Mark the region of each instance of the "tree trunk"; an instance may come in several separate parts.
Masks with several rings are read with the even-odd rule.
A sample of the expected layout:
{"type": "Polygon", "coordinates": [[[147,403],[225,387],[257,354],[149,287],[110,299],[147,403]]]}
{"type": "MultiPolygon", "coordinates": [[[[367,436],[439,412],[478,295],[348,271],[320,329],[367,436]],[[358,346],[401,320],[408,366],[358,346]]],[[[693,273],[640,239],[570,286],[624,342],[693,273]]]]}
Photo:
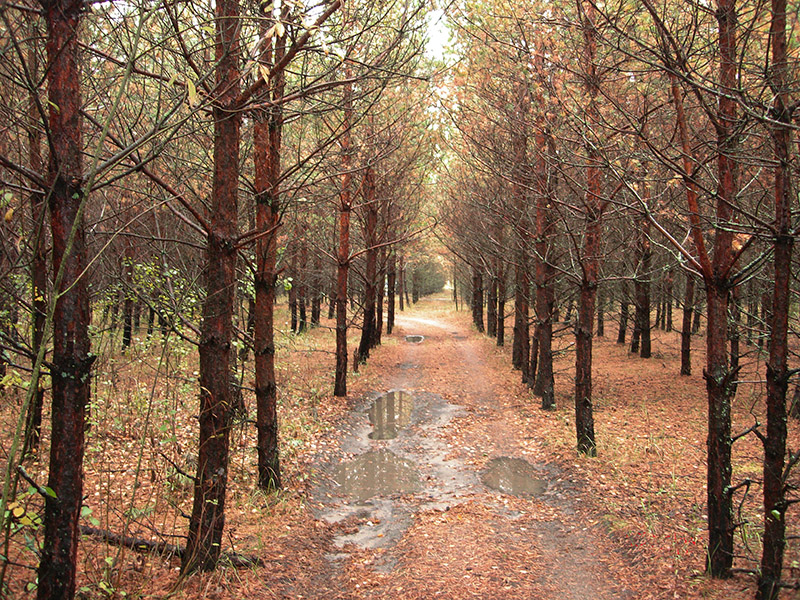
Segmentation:
{"type": "Polygon", "coordinates": [[[400,312],[404,311],[404,297],[406,293],[405,290],[406,287],[405,282],[405,271],[404,258],[402,253],[399,258],[398,290],[399,308],[400,312]]]}
{"type": "MultiPolygon", "coordinates": [[[[45,207],[45,194],[38,190],[31,193],[30,200],[33,228],[31,239],[31,284],[33,317],[32,322],[32,348],[34,357],[32,361],[34,366],[41,346],[44,342],[47,310],[47,267],[45,235],[46,212],[45,207]]],[[[33,172],[41,173],[43,169],[41,150],[42,139],[38,106],[38,90],[32,90],[30,94],[28,112],[30,123],[27,130],[28,136],[29,167],[33,172]]],[[[29,409],[23,455],[38,452],[41,435],[41,428],[44,399],[44,387],[33,381],[36,386],[29,409]]],[[[31,16],[29,24],[30,32],[28,44],[29,51],[28,69],[33,80],[38,80],[40,73],[36,40],[40,37],[38,19],[31,16]]]]}
{"type": "Polygon", "coordinates": [[[318,327],[320,324],[322,296],[322,263],[319,254],[315,252],[312,281],[311,316],[311,323],[312,327],[318,327]]]}
{"type": "Polygon", "coordinates": [[[725,92],[719,97],[717,120],[717,173],[718,177],[716,215],[717,228],[714,235],[714,249],[712,271],[706,277],[707,315],[707,360],[706,379],[709,405],[708,464],[707,490],[708,498],[709,545],[707,555],[707,570],[712,577],[729,577],[733,559],[733,543],[734,529],[731,484],[731,421],[730,406],[733,395],[736,372],[730,371],[727,354],[729,282],[726,275],[732,270],[734,257],[732,220],[733,208],[738,189],[735,155],[738,148],[737,127],[737,99],[726,94],[737,87],[736,12],[735,0],[719,0],[716,15],[719,23],[720,89],[725,92]]]}
{"type": "Polygon", "coordinates": [[[730,309],[728,329],[728,336],[730,344],[730,367],[732,372],[737,372],[739,368],[740,354],[740,337],[739,328],[740,314],[739,297],[738,288],[734,288],[731,292],[729,302],[730,309]]]}
{"type": "Polygon", "coordinates": [[[786,539],[785,513],[787,509],[785,463],[787,430],[786,415],[786,398],[789,377],[788,362],[788,322],[791,305],[791,264],[794,238],[791,230],[792,184],[791,180],[792,116],[789,106],[786,25],[787,0],[772,0],[772,17],[770,33],[772,52],[772,89],[779,92],[774,96],[771,116],[776,124],[771,128],[776,161],[774,189],[775,216],[774,259],[774,285],[767,371],[767,434],[764,443],[764,536],[757,595],[757,600],[778,600],[786,539]]]}
{"type": "Polygon", "coordinates": [[[698,334],[700,330],[701,324],[702,308],[703,308],[702,304],[695,303],[693,314],[692,334],[698,334]]]}
{"type": "Polygon", "coordinates": [[[385,247],[380,248],[380,255],[376,289],[376,301],[375,324],[374,333],[371,345],[373,348],[379,346],[381,342],[383,330],[384,310],[384,292],[386,284],[386,260],[385,247]]]}
{"type": "MultiPolygon", "coordinates": [[[[640,358],[651,358],[650,296],[650,267],[652,254],[649,236],[649,219],[643,218],[639,225],[639,238],[638,242],[639,264],[638,275],[635,282],[636,304],[636,319],[641,341],[640,358]]],[[[643,183],[645,198],[649,197],[648,185],[643,183]]]]}
{"type": "Polygon", "coordinates": [[[129,348],[132,341],[133,323],[134,301],[133,276],[134,246],[129,238],[126,243],[125,255],[123,261],[123,272],[124,282],[123,286],[124,294],[123,321],[123,331],[122,346],[123,350],[129,348]]]}
{"type": "Polygon", "coordinates": [[[528,386],[531,390],[535,389],[536,382],[535,378],[538,370],[539,348],[538,339],[535,332],[530,341],[530,358],[529,365],[527,370],[528,374],[528,381],[527,379],[528,386]]]}
{"type": "Polygon", "coordinates": [[[299,267],[295,273],[297,288],[297,296],[298,314],[297,333],[305,332],[308,326],[307,311],[307,247],[305,237],[305,228],[303,225],[301,233],[300,246],[299,251],[300,255],[299,260],[299,267]]]}
{"type": "Polygon", "coordinates": [[[666,283],[665,297],[666,317],[666,326],[665,328],[667,332],[672,332],[673,328],[673,305],[674,283],[674,273],[672,269],[668,273],[666,283]]]}
{"type": "Polygon", "coordinates": [[[203,308],[203,319],[199,349],[200,392],[198,468],[194,486],[194,499],[187,541],[187,548],[181,567],[183,573],[214,570],[221,552],[229,451],[230,408],[232,404],[231,375],[231,346],[236,283],[239,153],[241,113],[234,109],[240,84],[239,7],[238,0],[216,0],[216,102],[213,109],[214,127],[214,175],[206,258],[205,277],[207,292],[203,308]]]}
{"type": "Polygon", "coordinates": [[[394,327],[395,317],[395,304],[397,279],[396,272],[396,252],[392,249],[390,252],[388,276],[387,277],[387,291],[388,295],[387,302],[387,335],[391,335],[394,327]]]}
{"type": "MultiPolygon", "coordinates": [[[[584,242],[581,260],[583,276],[581,280],[576,337],[576,360],[575,397],[577,450],[593,457],[596,453],[592,400],[592,332],[594,321],[600,259],[599,257],[602,213],[600,159],[595,144],[587,143],[586,170],[585,217],[586,221],[584,242]]],[[[585,85],[588,98],[586,112],[587,123],[590,128],[599,120],[597,104],[598,86],[596,67],[596,52],[595,9],[593,4],[580,2],[583,9],[582,26],[585,43],[585,85]]]]}
{"type": "MultiPolygon", "coordinates": [[[[258,487],[265,490],[280,489],[281,483],[279,448],[279,427],[277,413],[277,382],[275,368],[274,315],[276,296],[278,248],[277,243],[280,223],[281,203],[278,187],[280,177],[283,116],[280,103],[265,113],[259,113],[254,123],[254,174],[256,209],[256,227],[261,234],[256,243],[255,303],[254,318],[254,366],[255,370],[257,477],[258,487]]],[[[280,100],[284,90],[284,74],[280,71],[271,82],[274,100],[280,100]]],[[[265,65],[272,62],[273,44],[270,40],[260,58],[265,65]]],[[[275,44],[275,61],[279,60],[285,48],[283,40],[275,44]]],[[[268,30],[269,24],[265,18],[261,25],[262,34],[268,30]]]]}
{"type": "Polygon", "coordinates": [[[633,330],[631,336],[630,352],[635,354],[640,352],[641,324],[642,320],[641,315],[641,309],[639,305],[639,300],[638,296],[635,296],[634,309],[634,321],[633,330]]]}
{"type": "Polygon", "coordinates": [[[376,292],[378,251],[376,247],[377,242],[376,233],[378,214],[378,207],[373,169],[368,166],[363,177],[362,188],[364,196],[364,242],[366,246],[366,263],[364,280],[365,292],[363,307],[363,320],[360,341],[355,360],[359,363],[365,363],[368,357],[370,350],[373,346],[374,334],[376,326],[376,292]]]}
{"type": "Polygon", "coordinates": [[[290,261],[289,270],[291,278],[291,283],[288,292],[288,300],[290,315],[290,330],[294,333],[298,332],[298,290],[299,282],[297,274],[297,258],[295,253],[293,253],[290,261]]]}
{"type": "Polygon", "coordinates": [[[628,299],[627,286],[623,284],[622,291],[621,290],[622,298],[620,301],[620,313],[619,326],[617,340],[617,344],[625,345],[627,327],[629,316],[629,304],[628,299]]]}
{"type": "Polygon", "coordinates": [[[487,295],[486,332],[489,337],[496,338],[497,332],[497,278],[496,273],[492,273],[487,295]]]}
{"type": "Polygon", "coordinates": [[[505,311],[506,289],[506,277],[505,272],[504,263],[501,259],[499,266],[498,283],[498,296],[497,319],[497,339],[496,343],[498,347],[504,347],[505,329],[505,311]]]}
{"type": "Polygon", "coordinates": [[[531,370],[531,378],[535,378],[533,392],[542,399],[542,409],[549,410],[555,408],[553,363],[552,348],[554,293],[553,284],[555,277],[555,268],[551,262],[551,251],[550,242],[554,233],[554,221],[551,209],[554,183],[550,179],[544,154],[547,148],[552,156],[556,154],[552,137],[544,135],[544,126],[539,126],[536,136],[537,146],[539,150],[537,159],[536,180],[538,190],[535,221],[535,256],[536,297],[535,304],[536,322],[535,335],[538,358],[535,370],[531,370]]]}
{"type": "Polygon", "coordinates": [[[82,189],[81,105],[79,55],[79,27],[85,4],[79,1],[63,0],[42,3],[47,29],[50,153],[47,173],[53,252],[53,269],[57,301],[53,318],[52,391],[52,425],[48,487],[54,491],[54,496],[45,498],[44,537],[38,573],[37,597],[41,600],[72,599],[75,593],[77,552],[79,537],[78,521],[83,498],[83,468],[85,417],[90,395],[91,366],[95,358],[90,354],[88,278],[82,273],[86,267],[85,232],[80,210],[88,190],[82,189]]]}
{"type": "MultiPolygon", "coordinates": [[[[351,184],[352,156],[351,136],[352,116],[352,86],[348,82],[343,89],[343,107],[344,111],[341,141],[342,170],[341,177],[339,221],[339,231],[336,308],[336,365],[334,389],[334,395],[341,398],[347,395],[347,288],[350,259],[350,219],[352,207],[351,184]]],[[[345,80],[350,79],[350,68],[345,66],[345,80]]]]}
{"type": "Polygon", "coordinates": [[[688,376],[691,375],[691,336],[692,316],[694,301],[694,278],[690,273],[686,273],[686,278],[681,335],[681,363],[680,374],[688,376]]]}
{"type": "Polygon", "coordinates": [[[514,318],[514,333],[512,349],[512,368],[522,371],[522,382],[527,381],[527,375],[529,355],[529,280],[527,272],[527,262],[521,254],[519,258],[521,262],[516,267],[515,305],[514,318]]]}
{"type": "Polygon", "coordinates": [[[598,291],[597,308],[597,322],[596,335],[599,337],[604,337],[604,299],[602,293],[598,291]]]}
{"type": "Polygon", "coordinates": [[[732,562],[734,525],[733,521],[732,496],[730,491],[731,475],[731,436],[730,407],[732,380],[736,375],[730,371],[727,354],[728,306],[728,289],[716,287],[706,282],[707,310],[707,365],[705,374],[708,400],[708,459],[707,490],[709,533],[709,543],[707,568],[713,576],[722,577],[728,575],[732,562]]]}
{"type": "Polygon", "coordinates": [[[483,304],[483,279],[481,271],[478,267],[473,266],[472,285],[472,301],[473,323],[480,333],[484,333],[483,304]]]}

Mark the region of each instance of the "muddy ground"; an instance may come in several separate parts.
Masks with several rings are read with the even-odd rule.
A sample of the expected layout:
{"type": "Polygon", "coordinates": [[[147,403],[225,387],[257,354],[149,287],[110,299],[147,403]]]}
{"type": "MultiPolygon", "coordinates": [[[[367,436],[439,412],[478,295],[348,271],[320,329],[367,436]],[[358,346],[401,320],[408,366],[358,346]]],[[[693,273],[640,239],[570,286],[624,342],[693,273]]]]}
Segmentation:
{"type": "Polygon", "coordinates": [[[513,417],[518,408],[516,399],[505,390],[483,357],[483,343],[461,324],[429,316],[399,316],[396,346],[377,352],[392,356],[393,363],[381,370],[378,388],[360,402],[348,420],[338,452],[324,457],[312,496],[315,516],[329,523],[346,523],[346,528],[332,539],[335,549],[325,559],[359,579],[363,597],[532,598],[603,599],[636,597],[635,590],[626,585],[622,558],[612,549],[601,528],[581,516],[579,483],[568,481],[556,465],[543,463],[532,444],[528,432],[521,431],[513,417]],[[379,439],[386,429],[398,429],[395,439],[379,439]]]}

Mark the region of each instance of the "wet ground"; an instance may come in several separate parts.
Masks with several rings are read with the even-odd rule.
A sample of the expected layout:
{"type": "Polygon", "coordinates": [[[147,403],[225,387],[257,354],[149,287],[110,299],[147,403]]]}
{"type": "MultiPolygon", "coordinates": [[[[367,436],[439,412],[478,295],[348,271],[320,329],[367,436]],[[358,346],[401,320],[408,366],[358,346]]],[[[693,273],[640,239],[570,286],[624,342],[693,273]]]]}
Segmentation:
{"type": "Polygon", "coordinates": [[[355,597],[410,598],[564,598],[573,600],[632,597],[607,570],[602,531],[580,518],[579,487],[561,477],[557,467],[540,463],[532,446],[516,427],[511,406],[481,357],[480,340],[453,323],[426,317],[400,316],[396,344],[380,351],[394,359],[392,367],[381,371],[380,386],[358,404],[346,423],[336,456],[321,463],[311,497],[317,519],[340,525],[327,558],[335,571],[348,573],[359,592],[355,597]]]}

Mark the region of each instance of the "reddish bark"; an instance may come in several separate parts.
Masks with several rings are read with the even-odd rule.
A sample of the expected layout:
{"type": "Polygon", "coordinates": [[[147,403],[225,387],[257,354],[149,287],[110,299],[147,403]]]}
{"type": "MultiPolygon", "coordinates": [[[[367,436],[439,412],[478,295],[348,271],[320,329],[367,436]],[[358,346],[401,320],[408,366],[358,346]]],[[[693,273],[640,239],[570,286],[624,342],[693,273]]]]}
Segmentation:
{"type": "Polygon", "coordinates": [[[738,145],[736,130],[737,102],[732,95],[737,86],[736,47],[736,11],[735,0],[719,0],[717,15],[719,26],[720,77],[719,82],[722,93],[719,98],[717,118],[717,167],[718,177],[716,222],[721,226],[715,231],[712,270],[705,274],[707,305],[707,366],[705,375],[708,395],[708,471],[707,478],[709,541],[706,570],[714,577],[729,577],[733,559],[733,542],[734,528],[731,485],[731,469],[730,404],[734,391],[735,372],[730,371],[727,353],[728,323],[729,276],[733,265],[733,228],[724,226],[731,222],[737,190],[737,170],[734,155],[738,145]]]}
{"type": "Polygon", "coordinates": [[[771,128],[776,163],[774,186],[775,219],[774,228],[774,282],[767,371],[767,432],[764,440],[764,536],[757,595],[757,600],[778,600],[786,540],[785,514],[787,509],[785,464],[787,425],[786,398],[789,378],[788,361],[788,320],[791,301],[790,292],[793,239],[791,228],[792,185],[791,178],[792,113],[789,107],[786,26],[787,0],[772,0],[772,17],[770,31],[772,54],[772,89],[776,92],[771,116],[774,124],[771,128]]]}
{"type": "Polygon", "coordinates": [[[88,330],[90,316],[87,280],[83,273],[86,265],[85,233],[81,211],[85,193],[82,178],[81,106],[78,31],[84,7],[83,1],[63,0],[42,3],[47,29],[50,153],[48,168],[50,219],[52,236],[54,281],[58,293],[53,320],[52,391],[52,426],[48,486],[55,494],[45,499],[44,538],[38,574],[37,596],[40,600],[69,599],[74,596],[76,581],[76,562],[79,537],[78,521],[82,502],[85,416],[90,396],[90,371],[94,358],[91,354],[88,330]]]}
{"type": "Polygon", "coordinates": [[[514,163],[512,170],[512,194],[514,205],[514,226],[515,242],[517,250],[515,268],[515,305],[512,350],[512,367],[522,372],[522,381],[526,383],[529,367],[530,338],[529,333],[529,306],[530,300],[529,253],[528,238],[530,231],[527,216],[527,190],[529,179],[527,168],[528,155],[527,150],[528,139],[527,118],[530,111],[530,99],[528,87],[524,81],[518,81],[515,92],[515,111],[511,136],[512,156],[514,163]]]}
{"type": "MultiPolygon", "coordinates": [[[[599,254],[600,248],[601,222],[604,205],[600,195],[602,187],[600,167],[601,161],[594,143],[587,145],[586,165],[585,232],[581,261],[582,273],[576,330],[576,367],[575,394],[577,447],[579,452],[591,455],[596,454],[592,400],[592,335],[600,260],[599,254]]],[[[595,9],[592,3],[582,4],[583,10],[583,26],[585,62],[585,86],[587,95],[586,122],[591,127],[599,121],[597,104],[598,86],[596,67],[596,34],[594,21],[595,9]]]]}
{"type": "MultiPolygon", "coordinates": [[[[347,396],[347,306],[348,276],[350,260],[350,220],[352,207],[351,172],[353,159],[351,139],[352,113],[352,88],[349,83],[344,86],[343,101],[344,112],[341,141],[342,163],[339,215],[339,233],[337,259],[336,318],[336,364],[334,390],[334,395],[340,397],[347,396]]],[[[345,79],[350,80],[350,68],[345,67],[345,79]]]]}
{"type": "Polygon", "coordinates": [[[362,188],[364,195],[364,240],[367,248],[366,253],[365,280],[364,279],[365,293],[363,311],[363,319],[361,336],[356,358],[357,362],[365,362],[373,345],[376,325],[376,301],[377,267],[378,251],[376,247],[377,241],[376,235],[378,215],[378,206],[373,168],[367,166],[363,178],[362,188]]]}
{"type": "Polygon", "coordinates": [[[216,41],[215,45],[216,75],[215,103],[213,108],[214,128],[214,172],[205,269],[206,298],[203,307],[203,319],[199,348],[200,394],[198,466],[194,487],[194,498],[187,540],[187,549],[180,566],[183,573],[214,570],[221,552],[229,451],[230,412],[233,400],[231,385],[232,322],[236,285],[236,278],[240,119],[240,112],[233,110],[239,91],[240,69],[239,23],[239,0],[218,0],[216,6],[216,41]]]}
{"type": "MultiPolygon", "coordinates": [[[[275,368],[274,312],[277,276],[277,239],[281,216],[281,207],[278,187],[281,169],[282,113],[279,103],[264,114],[257,115],[254,125],[254,176],[256,207],[256,227],[262,234],[257,241],[256,248],[257,266],[255,279],[254,343],[257,447],[258,463],[258,486],[263,489],[279,489],[281,485],[277,408],[277,385],[275,368]]],[[[273,96],[276,100],[283,96],[284,81],[283,71],[277,71],[272,83],[273,96]]],[[[264,53],[263,61],[269,64],[272,60],[272,44],[268,43],[264,53]]],[[[277,42],[274,53],[282,55],[284,42],[277,42]]],[[[269,24],[265,20],[261,29],[265,32],[269,24]]]]}

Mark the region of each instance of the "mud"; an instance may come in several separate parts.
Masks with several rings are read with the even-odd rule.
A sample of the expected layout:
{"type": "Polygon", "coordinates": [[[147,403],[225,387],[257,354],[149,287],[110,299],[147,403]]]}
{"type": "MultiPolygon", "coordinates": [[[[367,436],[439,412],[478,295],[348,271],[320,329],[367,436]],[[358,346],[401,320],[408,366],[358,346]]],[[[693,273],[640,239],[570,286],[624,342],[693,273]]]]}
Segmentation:
{"type": "Polygon", "coordinates": [[[401,390],[388,392],[375,399],[369,409],[369,418],[374,430],[369,435],[370,439],[377,440],[387,440],[396,438],[399,431],[408,426],[414,404],[413,395],[401,390]]]}
{"type": "Polygon", "coordinates": [[[486,469],[481,474],[481,481],[489,488],[508,494],[518,496],[530,496],[537,497],[543,495],[547,489],[547,481],[541,478],[540,472],[526,460],[517,458],[505,457],[498,457],[489,461],[486,469]]]}

